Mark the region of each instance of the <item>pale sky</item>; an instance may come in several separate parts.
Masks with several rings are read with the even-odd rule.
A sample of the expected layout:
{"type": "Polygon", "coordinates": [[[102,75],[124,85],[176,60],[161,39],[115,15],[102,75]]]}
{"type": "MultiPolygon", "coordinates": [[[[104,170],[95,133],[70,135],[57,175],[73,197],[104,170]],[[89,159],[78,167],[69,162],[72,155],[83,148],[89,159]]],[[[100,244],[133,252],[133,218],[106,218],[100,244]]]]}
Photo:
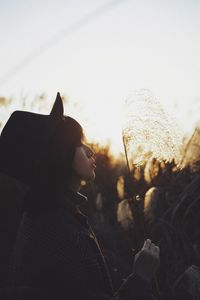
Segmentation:
{"type": "MultiPolygon", "coordinates": [[[[65,113],[77,118],[83,126],[89,138],[105,143],[109,138],[112,143],[112,148],[114,152],[121,150],[121,117],[122,103],[131,90],[143,88],[150,89],[166,108],[173,113],[181,129],[186,133],[191,131],[200,118],[200,2],[192,0],[136,0],[113,1],[103,0],[70,0],[44,1],[34,0],[0,0],[0,18],[1,22],[0,31],[1,42],[0,53],[0,96],[11,97],[16,100],[10,108],[8,114],[14,109],[21,109],[19,99],[22,95],[32,99],[36,94],[45,93],[49,102],[47,108],[53,104],[57,91],[68,97],[71,103],[78,103],[78,108],[74,110],[73,105],[65,108],[65,113]]],[[[50,111],[42,111],[48,114],[50,111]]]]}

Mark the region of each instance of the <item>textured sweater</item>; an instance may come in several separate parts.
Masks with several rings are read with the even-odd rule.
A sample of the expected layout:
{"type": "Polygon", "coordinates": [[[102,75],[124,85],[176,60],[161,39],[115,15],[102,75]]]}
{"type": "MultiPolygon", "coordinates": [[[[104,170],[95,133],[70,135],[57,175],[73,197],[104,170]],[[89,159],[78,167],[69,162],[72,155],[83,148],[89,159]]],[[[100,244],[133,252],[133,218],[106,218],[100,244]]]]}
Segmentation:
{"type": "Polygon", "coordinates": [[[86,216],[79,209],[79,205],[87,198],[79,193],[69,192],[65,197],[64,205],[60,206],[59,209],[53,210],[36,215],[33,215],[27,212],[23,213],[16,240],[10,265],[10,290],[14,291],[13,294],[18,294],[18,298],[10,297],[10,299],[43,299],[98,300],[110,300],[114,299],[127,300],[148,300],[153,299],[151,294],[150,287],[142,278],[133,273],[126,278],[118,291],[113,291],[112,282],[107,265],[98,242],[86,216]]]}

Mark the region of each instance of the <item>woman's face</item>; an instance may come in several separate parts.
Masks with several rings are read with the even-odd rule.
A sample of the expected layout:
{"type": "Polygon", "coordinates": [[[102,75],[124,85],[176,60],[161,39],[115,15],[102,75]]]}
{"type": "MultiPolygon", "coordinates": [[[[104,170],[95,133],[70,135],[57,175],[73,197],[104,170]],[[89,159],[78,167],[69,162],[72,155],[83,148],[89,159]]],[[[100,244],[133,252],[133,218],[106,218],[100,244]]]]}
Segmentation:
{"type": "Polygon", "coordinates": [[[95,171],[94,171],[96,167],[95,160],[95,156],[93,151],[87,145],[83,144],[82,145],[76,148],[75,154],[73,162],[73,168],[78,175],[81,179],[81,180],[90,181],[95,179],[95,171]]]}

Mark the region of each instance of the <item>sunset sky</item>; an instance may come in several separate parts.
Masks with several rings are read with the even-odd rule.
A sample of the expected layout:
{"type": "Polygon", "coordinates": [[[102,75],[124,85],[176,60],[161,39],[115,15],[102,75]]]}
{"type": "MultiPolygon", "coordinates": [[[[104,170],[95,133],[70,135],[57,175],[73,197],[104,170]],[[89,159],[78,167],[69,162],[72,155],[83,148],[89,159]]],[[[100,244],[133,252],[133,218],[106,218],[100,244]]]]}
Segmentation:
{"type": "Polygon", "coordinates": [[[48,100],[47,106],[42,113],[49,113],[48,109],[53,102],[58,91],[69,99],[69,107],[65,105],[65,114],[69,114],[77,118],[83,125],[89,138],[101,142],[111,141],[113,151],[117,152],[122,149],[121,136],[121,116],[123,101],[132,90],[143,88],[150,89],[161,102],[165,108],[173,114],[182,130],[187,133],[191,131],[200,117],[200,2],[196,0],[136,0],[119,0],[115,1],[101,0],[70,0],[44,1],[34,0],[0,0],[0,18],[1,22],[0,31],[1,42],[0,53],[0,96],[11,97],[15,100],[5,113],[6,117],[15,109],[22,109],[19,99],[23,96],[33,100],[35,95],[45,93],[48,100]],[[76,108],[73,103],[77,104],[76,108]]]}

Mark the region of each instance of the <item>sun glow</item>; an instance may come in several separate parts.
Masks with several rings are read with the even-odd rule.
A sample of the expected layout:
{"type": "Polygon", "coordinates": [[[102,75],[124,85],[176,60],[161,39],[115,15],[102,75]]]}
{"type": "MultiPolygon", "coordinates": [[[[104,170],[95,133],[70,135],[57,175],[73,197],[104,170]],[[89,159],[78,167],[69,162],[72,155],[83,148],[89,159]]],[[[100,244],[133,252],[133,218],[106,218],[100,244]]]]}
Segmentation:
{"type": "Polygon", "coordinates": [[[87,15],[99,9],[109,1],[73,1],[50,2],[34,0],[31,11],[27,1],[22,0],[21,6],[13,2],[11,6],[7,1],[1,2],[1,19],[4,26],[0,27],[2,42],[0,61],[2,78],[12,70],[11,75],[6,82],[1,83],[1,95],[14,100],[8,108],[1,106],[0,115],[1,125],[5,123],[12,111],[22,109],[47,114],[50,110],[55,96],[58,91],[69,100],[65,105],[66,114],[74,116],[82,125],[89,140],[102,144],[110,143],[112,154],[118,154],[124,151],[122,142],[121,125],[122,102],[129,90],[141,88],[149,88],[158,96],[164,106],[174,111],[178,123],[185,133],[191,134],[196,124],[199,120],[200,105],[199,72],[199,38],[200,25],[199,8],[197,3],[178,1],[168,1],[162,5],[158,5],[158,1],[121,1],[120,5],[89,20],[83,25],[81,21],[79,27],[73,26],[87,15]],[[25,99],[23,94],[33,97],[43,93],[47,95],[43,103],[44,107],[39,111],[36,100],[33,105],[29,105],[29,99],[25,99]],[[48,44],[54,36],[63,32],[59,41],[48,44]],[[72,28],[72,32],[65,35],[66,29],[72,28]],[[48,46],[45,51],[38,51],[44,49],[44,44],[48,46]],[[11,27],[10,18],[15,25],[11,27]]]}
{"type": "Polygon", "coordinates": [[[66,111],[80,122],[84,129],[86,137],[89,142],[97,143],[102,146],[109,144],[111,152],[115,157],[124,152],[123,140],[125,141],[130,161],[135,164],[138,165],[150,159],[155,158],[159,160],[171,161],[173,158],[178,163],[180,159],[180,152],[183,138],[183,134],[173,117],[169,115],[161,104],[159,100],[155,98],[151,91],[146,89],[140,89],[130,93],[125,99],[120,95],[121,99],[115,97],[116,101],[112,101],[113,97],[110,95],[110,101],[106,103],[96,97],[94,105],[85,101],[85,107],[80,107],[77,105],[70,105],[70,101],[66,105],[66,111]]]}

